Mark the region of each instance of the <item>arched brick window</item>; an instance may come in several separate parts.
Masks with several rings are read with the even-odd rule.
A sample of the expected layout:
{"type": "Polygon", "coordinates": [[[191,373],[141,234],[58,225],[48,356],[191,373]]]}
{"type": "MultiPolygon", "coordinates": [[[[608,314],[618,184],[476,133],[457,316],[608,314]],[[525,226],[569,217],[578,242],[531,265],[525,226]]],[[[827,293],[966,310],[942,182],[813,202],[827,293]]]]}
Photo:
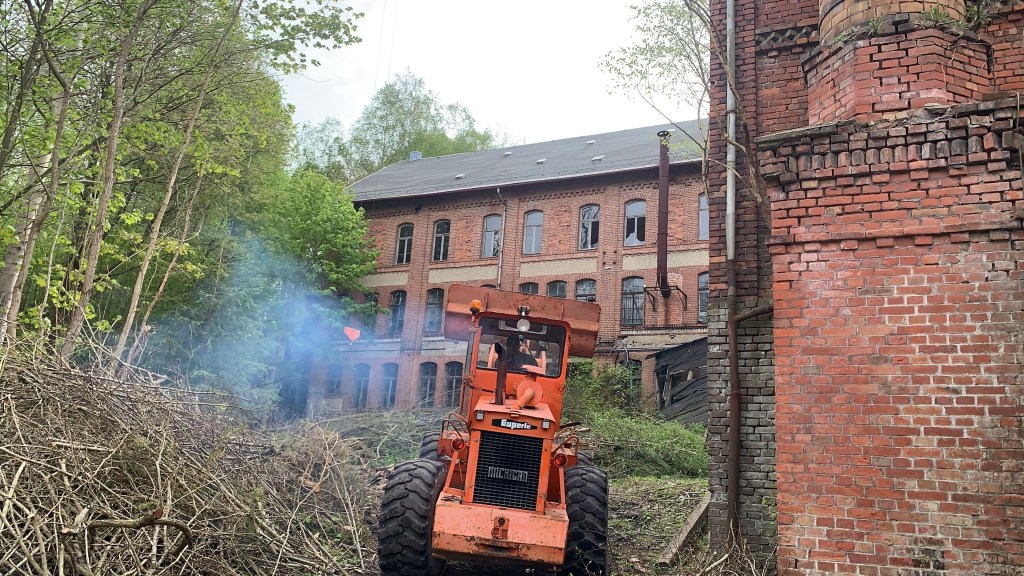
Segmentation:
{"type": "Polygon", "coordinates": [[[623,280],[622,285],[622,300],[620,324],[624,326],[642,326],[644,322],[644,279],[640,277],[630,277],[623,280]]]}
{"type": "Polygon", "coordinates": [[[442,220],[435,223],[434,230],[432,257],[432,261],[446,261],[448,257],[450,234],[450,220],[442,220]]]}
{"type": "Polygon", "coordinates": [[[411,255],[413,235],[413,224],[409,223],[405,223],[398,227],[396,250],[396,264],[408,264],[411,260],[411,255]]]}
{"type": "Polygon", "coordinates": [[[579,250],[591,250],[598,248],[600,223],[600,208],[597,204],[584,205],[580,210],[579,250]]]}
{"type": "Polygon", "coordinates": [[[709,273],[705,273],[698,274],[698,321],[705,324],[708,320],[709,300],[709,273]]]}
{"type": "Polygon", "coordinates": [[[381,407],[386,408],[394,408],[397,389],[398,373],[398,364],[394,363],[387,363],[382,366],[381,407]]]}
{"type": "Polygon", "coordinates": [[[398,290],[391,293],[390,314],[390,323],[389,332],[394,335],[400,334],[404,326],[404,318],[407,296],[406,291],[398,290]]]}
{"type": "Polygon", "coordinates": [[[539,211],[530,211],[525,214],[523,252],[525,254],[537,254],[541,252],[543,217],[543,212],[539,211]]]}
{"type": "Polygon", "coordinates": [[[596,281],[592,279],[583,279],[576,282],[575,291],[575,299],[578,300],[588,302],[596,302],[596,281]]]}
{"type": "Polygon", "coordinates": [[[706,194],[700,194],[698,198],[698,240],[709,240],[709,228],[710,224],[709,219],[709,211],[708,198],[706,194]]]}
{"type": "Polygon", "coordinates": [[[539,294],[539,284],[532,282],[528,282],[520,284],[519,289],[520,293],[531,294],[539,294]]]}
{"type": "Polygon", "coordinates": [[[644,244],[645,240],[646,214],[646,202],[642,200],[635,200],[625,204],[625,223],[624,227],[625,233],[624,242],[624,246],[639,246],[644,244]]]}
{"type": "Polygon", "coordinates": [[[445,364],[445,384],[443,398],[443,403],[444,407],[457,407],[460,401],[463,367],[463,363],[453,361],[445,364]]]}
{"type": "Polygon", "coordinates": [[[434,398],[436,390],[437,368],[437,364],[432,362],[425,362],[420,365],[418,404],[422,407],[434,407],[434,398]]]}
{"type": "Polygon", "coordinates": [[[428,290],[426,302],[426,313],[424,325],[424,332],[428,334],[433,334],[440,333],[442,328],[443,311],[444,291],[442,288],[428,290]]]}
{"type": "Polygon", "coordinates": [[[484,217],[482,256],[485,258],[496,257],[499,255],[501,243],[502,216],[495,214],[484,217]]]}
{"type": "Polygon", "coordinates": [[[370,366],[367,364],[357,364],[354,369],[354,407],[358,410],[362,410],[366,408],[370,374],[370,366]]]}

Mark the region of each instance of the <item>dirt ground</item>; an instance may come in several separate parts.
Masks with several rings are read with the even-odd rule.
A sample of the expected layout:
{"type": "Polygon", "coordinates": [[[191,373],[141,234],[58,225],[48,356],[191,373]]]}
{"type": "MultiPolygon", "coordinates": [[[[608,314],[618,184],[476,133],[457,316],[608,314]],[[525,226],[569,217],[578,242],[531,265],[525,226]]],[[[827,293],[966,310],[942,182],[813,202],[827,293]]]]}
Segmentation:
{"type": "MultiPolygon", "coordinates": [[[[674,536],[707,489],[706,479],[680,478],[626,478],[612,481],[610,487],[609,541],[611,557],[611,576],[684,576],[696,572],[683,566],[657,567],[656,562],[663,549],[674,536]]],[[[536,571],[488,568],[477,565],[450,564],[444,576],[532,576],[536,571]]]]}

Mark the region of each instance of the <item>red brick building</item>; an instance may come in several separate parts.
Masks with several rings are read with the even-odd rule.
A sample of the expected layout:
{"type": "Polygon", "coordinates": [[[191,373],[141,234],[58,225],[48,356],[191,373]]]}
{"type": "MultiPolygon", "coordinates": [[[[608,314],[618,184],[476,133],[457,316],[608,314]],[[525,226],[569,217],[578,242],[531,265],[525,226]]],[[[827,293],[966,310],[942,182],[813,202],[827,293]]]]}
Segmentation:
{"type": "MultiPolygon", "coordinates": [[[[692,140],[672,126],[652,127],[434,158],[413,155],[354,184],[351,191],[370,222],[370,232],[380,252],[376,273],[363,280],[381,306],[391,309],[353,343],[341,342],[336,350],[314,364],[310,375],[309,412],[452,406],[457,400],[467,345],[443,337],[443,308],[448,286],[456,283],[595,301],[602,306],[599,352],[621,361],[627,358],[638,365],[652,352],[706,335],[708,206],[700,176],[701,154],[692,140]],[[657,288],[660,144],[658,131],[671,130],[666,231],[667,298],[657,288]]],[[[692,122],[678,125],[700,141],[700,126],[692,122]]],[[[653,367],[644,377],[649,390],[653,390],[653,367]]]]}
{"type": "MultiPolygon", "coordinates": [[[[1022,574],[1024,551],[1024,204],[1021,170],[1024,2],[933,0],[735,0],[734,19],[727,12],[732,2],[713,0],[711,6],[723,55],[733,44],[739,173],[752,163],[760,170],[756,185],[739,177],[735,187],[735,253],[726,254],[727,179],[725,170],[711,168],[711,284],[709,377],[712,541],[728,544],[732,519],[752,551],[770,563],[775,548],[780,575],[1022,574]],[[730,258],[735,265],[736,312],[774,310],[740,322],[730,343],[727,320],[730,258]],[[737,387],[730,387],[732,367],[740,374],[737,387]]],[[[727,59],[713,60],[712,167],[727,163],[727,59]]]]}

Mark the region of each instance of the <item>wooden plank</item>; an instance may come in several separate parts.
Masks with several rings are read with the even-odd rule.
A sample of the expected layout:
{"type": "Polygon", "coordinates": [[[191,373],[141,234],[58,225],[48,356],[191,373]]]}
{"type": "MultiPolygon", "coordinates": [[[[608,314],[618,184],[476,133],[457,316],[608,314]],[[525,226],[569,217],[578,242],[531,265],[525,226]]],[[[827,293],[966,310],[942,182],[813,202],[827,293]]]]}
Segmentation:
{"type": "Polygon", "coordinates": [[[673,538],[664,549],[658,559],[657,564],[661,566],[669,566],[674,563],[683,547],[692,540],[698,532],[700,527],[706,522],[707,518],[710,501],[710,492],[707,492],[697,506],[688,517],[682,528],[673,538]]]}

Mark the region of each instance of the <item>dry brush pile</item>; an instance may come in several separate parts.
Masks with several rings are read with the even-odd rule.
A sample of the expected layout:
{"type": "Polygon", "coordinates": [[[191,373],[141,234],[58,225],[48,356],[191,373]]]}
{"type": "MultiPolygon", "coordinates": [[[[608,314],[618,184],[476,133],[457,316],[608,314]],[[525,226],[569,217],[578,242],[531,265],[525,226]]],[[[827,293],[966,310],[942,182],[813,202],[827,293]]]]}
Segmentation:
{"type": "Polygon", "coordinates": [[[7,359],[0,366],[0,575],[159,575],[315,575],[360,573],[374,561],[364,547],[369,536],[361,517],[365,491],[358,470],[347,462],[351,453],[345,440],[312,424],[299,424],[271,432],[254,424],[221,396],[182,389],[137,372],[113,379],[98,372],[7,359]]]}

